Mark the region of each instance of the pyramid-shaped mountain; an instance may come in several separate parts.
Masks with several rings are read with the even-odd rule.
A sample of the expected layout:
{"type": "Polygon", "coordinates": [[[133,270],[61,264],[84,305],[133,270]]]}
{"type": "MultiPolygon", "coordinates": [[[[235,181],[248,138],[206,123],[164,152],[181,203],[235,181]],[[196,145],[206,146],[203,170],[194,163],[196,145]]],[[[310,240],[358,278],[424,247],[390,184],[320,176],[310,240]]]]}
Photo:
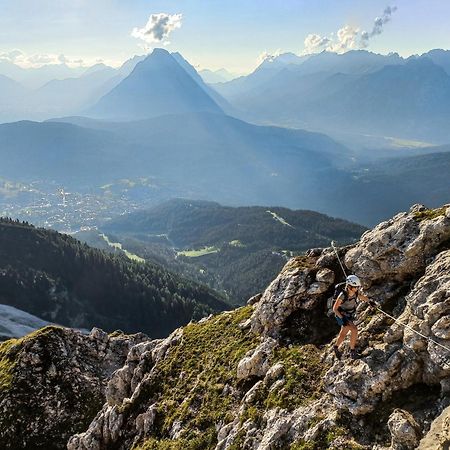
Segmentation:
{"type": "Polygon", "coordinates": [[[198,83],[186,71],[168,51],[161,49],[155,49],[147,58],[138,64],[128,77],[102,98],[87,114],[93,117],[120,120],[128,120],[149,118],[169,114],[174,114],[194,112],[205,112],[222,113],[221,109],[217,104],[198,83]]]}

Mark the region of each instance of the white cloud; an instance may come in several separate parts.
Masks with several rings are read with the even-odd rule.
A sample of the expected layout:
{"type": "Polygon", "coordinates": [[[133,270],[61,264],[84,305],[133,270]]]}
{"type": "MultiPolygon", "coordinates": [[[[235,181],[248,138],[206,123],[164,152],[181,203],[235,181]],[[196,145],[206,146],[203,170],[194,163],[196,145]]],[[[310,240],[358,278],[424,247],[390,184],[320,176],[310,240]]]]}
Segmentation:
{"type": "Polygon", "coordinates": [[[29,62],[33,65],[43,65],[60,63],[59,58],[57,55],[44,54],[35,54],[28,57],[27,60],[29,62]]]}
{"type": "Polygon", "coordinates": [[[309,34],[304,41],[304,54],[309,54],[319,52],[326,48],[330,44],[331,40],[327,37],[323,37],[317,34],[309,34]]]}
{"type": "Polygon", "coordinates": [[[337,35],[337,41],[331,42],[328,48],[330,51],[334,51],[338,53],[341,53],[346,51],[360,48],[360,32],[359,28],[355,28],[349,25],[345,25],[344,27],[338,30],[337,35]]]}
{"type": "Polygon", "coordinates": [[[174,14],[160,13],[158,14],[151,14],[146,24],[143,28],[139,28],[135,27],[131,32],[131,36],[142,40],[147,44],[152,44],[159,43],[168,44],[169,35],[176,29],[181,27],[182,23],[182,14],[174,14]]]}
{"type": "Polygon", "coordinates": [[[8,52],[0,53],[0,61],[6,61],[14,63],[19,60],[24,55],[22,51],[18,49],[15,49],[8,52]]]}
{"type": "Polygon", "coordinates": [[[263,52],[259,55],[257,61],[259,65],[265,61],[271,62],[276,58],[282,54],[282,50],[281,49],[277,49],[275,52],[271,52],[265,51],[263,52]]]}
{"type": "Polygon", "coordinates": [[[62,54],[49,54],[45,53],[41,54],[27,54],[18,49],[15,49],[7,52],[0,53],[0,61],[4,61],[12,63],[24,68],[37,68],[48,65],[56,65],[65,64],[71,66],[85,66],[87,62],[82,59],[71,59],[62,54]]]}
{"type": "Polygon", "coordinates": [[[23,68],[37,68],[48,65],[56,65],[65,64],[72,68],[89,67],[99,63],[103,63],[112,67],[119,67],[123,64],[124,60],[113,60],[101,58],[87,58],[87,59],[76,57],[71,58],[63,54],[53,54],[49,53],[37,54],[27,54],[19,49],[15,49],[2,52],[0,49],[0,62],[9,62],[23,68]]]}
{"type": "Polygon", "coordinates": [[[337,31],[336,35],[332,34],[328,37],[321,36],[317,34],[310,34],[305,38],[303,54],[317,53],[325,49],[332,52],[343,53],[350,50],[367,48],[372,37],[379,35],[383,32],[384,27],[391,19],[393,13],[397,10],[397,6],[387,6],[384,10],[382,16],[375,18],[373,26],[371,31],[362,31],[360,28],[346,25],[337,31]]]}

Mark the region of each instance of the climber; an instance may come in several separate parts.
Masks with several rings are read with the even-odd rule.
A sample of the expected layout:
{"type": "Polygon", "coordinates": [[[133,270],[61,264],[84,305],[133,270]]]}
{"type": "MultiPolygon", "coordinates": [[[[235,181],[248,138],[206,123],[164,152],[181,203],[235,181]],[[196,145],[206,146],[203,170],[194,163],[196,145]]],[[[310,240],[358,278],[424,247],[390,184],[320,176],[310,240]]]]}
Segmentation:
{"type": "Polygon", "coordinates": [[[339,348],[348,333],[350,332],[350,354],[352,359],[358,358],[358,354],[355,347],[357,342],[358,332],[356,325],[354,323],[357,305],[357,301],[368,302],[371,306],[375,306],[375,302],[371,300],[363,293],[360,279],[355,275],[350,275],[346,277],[345,286],[337,297],[333,306],[333,310],[336,320],[341,327],[336,344],[332,347],[337,358],[340,359],[342,354],[339,348]]]}

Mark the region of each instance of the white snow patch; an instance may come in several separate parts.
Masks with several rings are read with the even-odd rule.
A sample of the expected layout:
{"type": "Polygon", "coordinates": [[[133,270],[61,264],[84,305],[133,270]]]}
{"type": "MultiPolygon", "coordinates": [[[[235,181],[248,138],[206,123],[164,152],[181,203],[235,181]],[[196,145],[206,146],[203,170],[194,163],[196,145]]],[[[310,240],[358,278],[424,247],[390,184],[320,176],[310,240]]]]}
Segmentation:
{"type": "Polygon", "coordinates": [[[8,305],[0,304],[0,338],[18,338],[50,324],[50,323],[26,312],[8,305]]]}

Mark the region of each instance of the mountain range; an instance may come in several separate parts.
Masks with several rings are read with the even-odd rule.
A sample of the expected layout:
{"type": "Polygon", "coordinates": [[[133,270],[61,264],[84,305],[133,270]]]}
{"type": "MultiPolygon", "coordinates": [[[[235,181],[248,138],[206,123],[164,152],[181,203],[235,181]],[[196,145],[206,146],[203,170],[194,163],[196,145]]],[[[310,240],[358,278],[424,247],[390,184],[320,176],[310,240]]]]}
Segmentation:
{"type": "MultiPolygon", "coordinates": [[[[154,204],[175,196],[218,201],[230,205],[272,205],[313,210],[370,225],[418,201],[432,206],[447,201],[448,193],[440,181],[448,175],[447,166],[433,163],[447,157],[437,155],[448,147],[397,139],[406,148],[402,153],[379,147],[347,146],[352,131],[360,140],[371,131],[382,133],[401,131],[425,139],[432,135],[431,142],[445,140],[450,101],[450,78],[443,65],[449,53],[440,51],[404,60],[395,54],[384,56],[361,51],[338,55],[327,52],[310,56],[284,55],[264,61],[253,75],[229,83],[251,85],[256,77],[260,78],[255,88],[243,91],[229,102],[204,82],[194,68],[179,54],[157,49],[144,59],[136,58],[123,66],[124,75],[119,76],[101,65],[79,79],[63,81],[69,86],[89,85],[100,98],[84,111],[84,117],[70,116],[41,123],[26,121],[0,125],[0,154],[3,162],[0,176],[8,180],[24,181],[43,180],[79,190],[97,189],[121,179],[154,178],[158,186],[150,195],[154,204]],[[419,176],[414,187],[405,180],[392,181],[384,176],[383,167],[389,167],[389,158],[404,154],[404,160],[398,159],[396,166],[408,172],[414,157],[424,155],[437,172],[426,182],[427,190],[421,190],[424,180],[419,176]],[[311,124],[350,136],[345,146],[325,135],[299,129],[256,125],[234,117],[245,102],[253,104],[251,114],[260,116],[260,121],[311,124]],[[116,85],[106,93],[105,82],[116,85]],[[414,148],[407,151],[409,141],[414,148]]],[[[88,101],[80,92],[75,92],[81,104],[88,101]]],[[[59,87],[62,97],[66,89],[63,82],[59,87]]]]}
{"type": "Polygon", "coordinates": [[[207,85],[193,67],[178,53],[171,54],[159,48],[148,56],[135,56],[117,70],[100,63],[88,69],[71,69],[63,64],[26,70],[4,61],[0,65],[0,72],[10,80],[0,79],[0,97],[2,101],[0,120],[7,121],[22,119],[44,120],[57,116],[85,115],[117,120],[128,120],[189,111],[224,111],[228,114],[255,122],[298,127],[325,132],[334,135],[343,131],[360,134],[372,134],[422,140],[443,145],[450,140],[445,125],[449,117],[448,104],[450,69],[450,51],[435,49],[424,54],[403,58],[395,53],[380,55],[363,50],[351,51],[341,54],[329,52],[300,56],[290,53],[269,57],[251,74],[224,82],[207,85]],[[54,74],[53,78],[40,85],[25,83],[26,87],[16,85],[11,95],[7,94],[12,81],[20,82],[36,73],[54,74]],[[195,82],[184,77],[174,60],[188,73],[195,82]],[[118,106],[123,101],[123,109],[118,106]]]}
{"type": "Polygon", "coordinates": [[[413,138],[438,143],[450,142],[450,136],[445,125],[450,120],[450,76],[448,72],[450,65],[450,51],[435,50],[420,56],[405,59],[396,54],[379,55],[365,51],[352,51],[342,54],[327,52],[301,58],[293,63],[291,58],[287,64],[276,58],[259,66],[252,74],[224,83],[215,84],[214,88],[241,112],[240,117],[259,122],[313,129],[332,134],[344,130],[348,132],[413,138]]]}
{"type": "Polygon", "coordinates": [[[71,68],[64,64],[52,65],[46,65],[39,68],[30,68],[26,69],[6,61],[0,61],[0,122],[9,122],[22,119],[43,120],[62,115],[69,115],[83,111],[92,106],[104,95],[113,89],[118,83],[129,75],[137,64],[145,58],[141,56],[135,56],[116,69],[100,63],[88,68],[71,68]],[[13,91],[10,87],[13,83],[15,87],[13,91]]]}
{"type": "Polygon", "coordinates": [[[230,72],[225,69],[211,70],[207,69],[203,69],[198,72],[200,76],[201,76],[205,83],[214,83],[231,81],[233,79],[239,76],[234,74],[230,72]]]}
{"type": "Polygon", "coordinates": [[[363,50],[351,51],[341,54],[329,52],[300,56],[290,53],[268,58],[251,74],[208,86],[194,68],[178,53],[170,53],[162,49],[155,49],[149,56],[132,58],[117,70],[100,63],[75,76],[63,77],[69,68],[54,66],[26,70],[4,61],[0,67],[0,97],[2,101],[0,120],[5,121],[24,119],[44,120],[57,116],[83,115],[110,120],[131,120],[196,111],[221,112],[249,121],[321,131],[333,135],[343,132],[414,139],[439,144],[447,144],[450,140],[446,125],[450,116],[449,106],[450,78],[450,51],[436,49],[422,55],[403,58],[396,54],[380,55],[363,50]],[[25,73],[41,73],[55,73],[55,78],[36,89],[19,85],[25,73]]]}
{"type": "MultiPolygon", "coordinates": [[[[40,87],[51,80],[60,79],[58,80],[80,76],[84,73],[86,69],[81,67],[69,67],[66,63],[58,64],[47,64],[40,67],[36,67],[24,68],[10,61],[3,59],[0,62],[0,74],[1,74],[18,82],[28,89],[35,89],[40,87]]],[[[92,70],[96,70],[100,66],[96,65],[92,70]]]]}

